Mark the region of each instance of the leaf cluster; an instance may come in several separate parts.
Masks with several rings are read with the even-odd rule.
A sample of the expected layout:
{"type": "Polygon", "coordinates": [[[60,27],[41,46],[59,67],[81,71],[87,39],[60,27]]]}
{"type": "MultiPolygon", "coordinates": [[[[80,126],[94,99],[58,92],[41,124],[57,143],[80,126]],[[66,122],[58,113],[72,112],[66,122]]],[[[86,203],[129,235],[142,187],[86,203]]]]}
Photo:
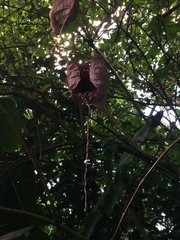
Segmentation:
{"type": "Polygon", "coordinates": [[[56,38],[51,32],[48,14],[51,7],[52,1],[20,1],[14,0],[0,2],[0,143],[0,240],[5,234],[9,234],[10,239],[79,239],[114,239],[134,239],[180,239],[179,190],[179,121],[180,105],[179,92],[180,36],[179,25],[180,3],[175,0],[164,1],[118,0],[95,0],[91,1],[79,0],[80,9],[76,20],[69,25],[65,33],[56,38]],[[89,62],[95,54],[100,54],[107,63],[109,81],[105,112],[99,112],[92,106],[90,115],[86,105],[78,103],[71,98],[66,81],[66,63],[70,60],[79,63],[89,62]],[[157,163],[139,188],[117,230],[117,225],[138,185],[150,168],[157,160],[157,163]]]}

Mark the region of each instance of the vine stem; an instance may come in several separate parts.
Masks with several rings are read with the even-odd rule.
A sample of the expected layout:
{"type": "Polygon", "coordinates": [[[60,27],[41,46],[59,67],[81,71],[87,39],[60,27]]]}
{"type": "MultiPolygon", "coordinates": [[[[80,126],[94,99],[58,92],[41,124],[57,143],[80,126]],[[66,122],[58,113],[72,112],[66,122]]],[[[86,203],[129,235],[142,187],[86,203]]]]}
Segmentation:
{"type": "Polygon", "coordinates": [[[29,148],[23,136],[23,135],[16,125],[12,120],[11,118],[7,113],[1,104],[0,105],[0,112],[1,112],[6,116],[7,114],[7,120],[9,123],[12,129],[17,136],[22,146],[26,152],[28,157],[30,158],[33,164],[35,170],[37,170],[39,178],[43,187],[45,191],[47,196],[46,196],[48,201],[50,202],[50,209],[53,216],[55,220],[55,221],[59,222],[59,217],[56,210],[53,199],[52,198],[51,194],[47,186],[47,184],[45,180],[42,172],[40,169],[38,162],[29,149],[29,148]]]}
{"type": "Polygon", "coordinates": [[[91,114],[91,109],[89,104],[86,104],[88,108],[88,118],[86,124],[87,128],[86,137],[86,154],[84,164],[85,162],[84,178],[84,195],[85,199],[84,206],[84,210],[86,213],[87,207],[87,199],[88,201],[87,196],[87,172],[88,168],[89,152],[89,132],[90,126],[89,121],[91,114]]]}
{"type": "Polygon", "coordinates": [[[113,240],[117,232],[124,217],[128,210],[128,209],[136,195],[139,189],[143,183],[150,173],[154,168],[157,164],[164,156],[174,145],[180,141],[180,138],[177,139],[164,151],[154,163],[151,167],[147,172],[138,185],[133,194],[124,211],[121,217],[121,219],[120,219],[115,231],[111,239],[112,240],[113,240]]]}
{"type": "Polygon", "coordinates": [[[0,207],[0,212],[5,212],[7,214],[16,214],[14,215],[19,216],[26,217],[28,219],[33,219],[34,221],[47,223],[48,224],[58,227],[73,237],[76,237],[76,239],[83,240],[87,240],[86,238],[73,230],[66,226],[62,224],[56,222],[56,221],[46,217],[30,212],[26,211],[23,211],[18,209],[14,209],[10,208],[0,207]]]}

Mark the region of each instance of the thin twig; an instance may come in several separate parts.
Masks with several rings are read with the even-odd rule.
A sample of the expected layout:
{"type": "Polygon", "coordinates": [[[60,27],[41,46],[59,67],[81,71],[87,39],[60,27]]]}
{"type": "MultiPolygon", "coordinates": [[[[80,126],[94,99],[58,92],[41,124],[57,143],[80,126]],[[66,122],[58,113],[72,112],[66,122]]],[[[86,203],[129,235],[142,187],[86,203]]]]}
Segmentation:
{"type": "Polygon", "coordinates": [[[0,207],[0,212],[3,212],[17,215],[25,217],[34,219],[38,221],[44,222],[60,228],[66,232],[67,233],[74,237],[76,237],[76,239],[82,240],[86,240],[86,238],[81,235],[73,230],[67,227],[66,226],[59,223],[56,223],[56,221],[49,218],[47,218],[43,216],[32,213],[27,211],[23,211],[18,209],[14,209],[10,208],[0,207]]]}
{"type": "MultiPolygon", "coordinates": [[[[106,173],[104,170],[99,164],[93,156],[91,154],[90,158],[91,160],[95,165],[99,171],[99,174],[107,181],[109,185],[113,190],[119,198],[124,206],[127,206],[127,202],[123,195],[123,193],[119,188],[118,190],[114,183],[112,179],[106,173]]],[[[142,236],[144,240],[149,240],[149,239],[146,232],[145,231],[139,220],[136,216],[132,209],[130,208],[128,209],[129,213],[130,217],[131,217],[140,233],[142,236]]]]}
{"type": "Polygon", "coordinates": [[[179,1],[176,5],[171,8],[166,12],[161,15],[161,17],[165,18],[166,17],[170,15],[172,14],[170,13],[172,13],[180,7],[180,3],[179,1]]]}
{"type": "Polygon", "coordinates": [[[122,82],[120,77],[117,72],[111,64],[106,58],[100,51],[100,50],[95,47],[94,48],[95,52],[101,56],[102,56],[105,61],[113,73],[114,75],[117,79],[126,95],[131,101],[135,108],[139,114],[144,120],[146,123],[147,121],[147,120],[144,116],[144,115],[138,105],[134,100],[133,97],[129,91],[126,87],[124,83],[122,82]]]}
{"type": "MultiPolygon", "coordinates": [[[[13,131],[14,131],[23,147],[25,150],[28,156],[31,160],[35,169],[37,170],[38,174],[38,175],[46,193],[49,201],[50,203],[51,212],[52,212],[54,218],[58,223],[59,216],[58,218],[56,210],[54,204],[54,203],[49,190],[47,186],[47,184],[41,171],[38,165],[39,165],[38,163],[29,149],[26,143],[22,134],[19,130],[16,125],[12,120],[8,114],[7,116],[7,120],[9,123],[13,131]]],[[[0,103],[0,111],[5,115],[7,114],[2,105],[0,103]]]]}
{"type": "Polygon", "coordinates": [[[113,240],[117,232],[124,217],[129,208],[129,207],[138,191],[141,186],[150,173],[154,168],[157,164],[164,156],[174,145],[180,141],[180,138],[179,138],[173,142],[160,156],[154,163],[151,167],[147,172],[138,185],[132,196],[125,209],[118,224],[116,229],[111,239],[112,240],[113,240]]]}

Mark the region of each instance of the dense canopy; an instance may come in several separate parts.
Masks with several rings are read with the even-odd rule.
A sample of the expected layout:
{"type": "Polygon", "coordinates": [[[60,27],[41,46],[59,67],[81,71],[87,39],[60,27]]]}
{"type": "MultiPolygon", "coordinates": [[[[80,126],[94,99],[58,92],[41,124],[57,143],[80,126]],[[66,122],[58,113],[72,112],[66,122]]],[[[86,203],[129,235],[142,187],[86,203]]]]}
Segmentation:
{"type": "Polygon", "coordinates": [[[70,5],[64,10],[58,9],[58,18],[54,11],[50,23],[49,13],[54,2],[47,0],[37,1],[33,0],[21,1],[15,0],[9,1],[5,0],[0,2],[0,239],[52,239],[88,239],[92,240],[101,239],[138,239],[165,239],[180,240],[180,161],[179,157],[180,141],[180,23],[180,2],[176,0],[79,0],[59,0],[59,8],[66,1],[70,5]],[[69,90],[67,80],[67,62],[72,62],[77,66],[75,74],[82,85],[69,90]],[[71,93],[81,95],[81,99],[97,94],[102,99],[101,107],[96,103],[92,105],[90,100],[81,102],[71,96],[71,93]],[[94,56],[103,61],[103,69],[98,62],[92,67],[94,56]],[[52,31],[52,24],[58,24],[56,31],[52,31]],[[106,82],[108,73],[108,86],[102,82],[106,82]]]}

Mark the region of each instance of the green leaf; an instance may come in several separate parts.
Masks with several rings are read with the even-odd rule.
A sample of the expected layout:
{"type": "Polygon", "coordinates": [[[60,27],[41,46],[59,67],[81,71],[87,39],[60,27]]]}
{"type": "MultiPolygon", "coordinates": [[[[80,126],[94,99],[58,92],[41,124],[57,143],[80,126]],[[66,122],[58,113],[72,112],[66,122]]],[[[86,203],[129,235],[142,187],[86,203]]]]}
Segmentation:
{"type": "Polygon", "coordinates": [[[15,126],[19,129],[21,129],[22,125],[22,121],[18,107],[17,102],[12,98],[5,97],[1,97],[0,100],[0,149],[4,151],[12,151],[17,149],[19,145],[19,141],[18,137],[15,132],[13,128],[12,129],[11,121],[13,122],[15,126]]]}
{"type": "Polygon", "coordinates": [[[142,0],[135,0],[133,1],[137,4],[143,4],[145,2],[142,0]]]}

